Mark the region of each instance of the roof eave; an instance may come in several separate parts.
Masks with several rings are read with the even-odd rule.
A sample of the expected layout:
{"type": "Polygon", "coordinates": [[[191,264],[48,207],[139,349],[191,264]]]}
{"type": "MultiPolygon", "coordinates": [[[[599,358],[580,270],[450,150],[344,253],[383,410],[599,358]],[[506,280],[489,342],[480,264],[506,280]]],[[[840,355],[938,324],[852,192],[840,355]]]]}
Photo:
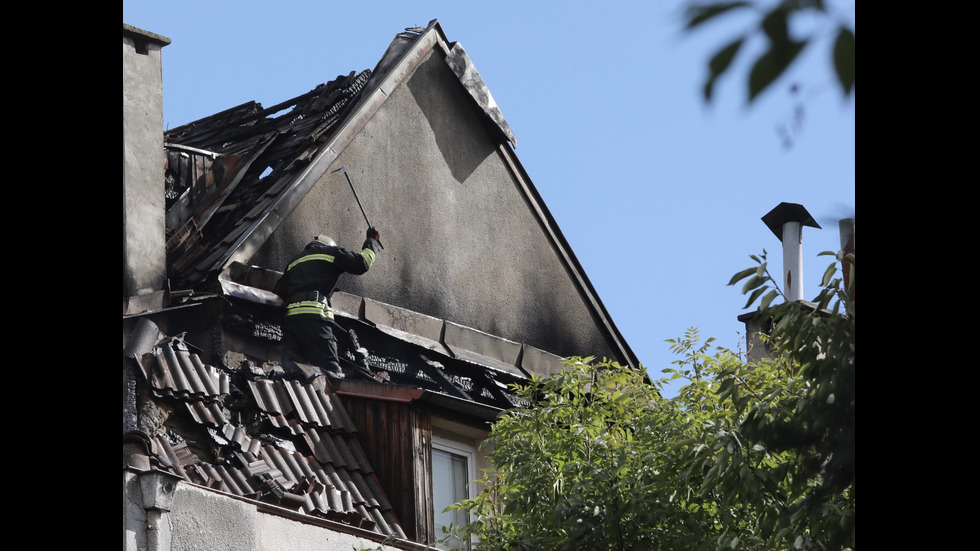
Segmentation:
{"type": "Polygon", "coordinates": [[[434,406],[473,417],[485,421],[495,421],[505,410],[476,402],[429,390],[401,385],[383,384],[367,381],[351,379],[344,379],[336,383],[335,392],[341,396],[402,403],[420,403],[434,406]]]}

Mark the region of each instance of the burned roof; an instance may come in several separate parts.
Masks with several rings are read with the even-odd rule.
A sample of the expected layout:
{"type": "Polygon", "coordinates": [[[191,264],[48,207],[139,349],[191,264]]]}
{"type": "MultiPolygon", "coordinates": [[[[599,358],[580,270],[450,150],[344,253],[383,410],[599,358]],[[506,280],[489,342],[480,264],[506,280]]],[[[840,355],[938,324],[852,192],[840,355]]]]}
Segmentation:
{"type": "MultiPolygon", "coordinates": [[[[151,430],[131,422],[125,437],[131,451],[127,458],[130,468],[160,470],[192,483],[403,539],[406,535],[363,450],[343,403],[345,396],[412,402],[488,421],[510,408],[526,405],[514,396],[510,385],[528,381],[527,364],[557,369],[560,357],[451,323],[341,292],[334,294],[340,360],[346,378],[315,385],[268,357],[214,349],[210,366],[180,333],[127,360],[138,364],[132,376],[149,389],[154,401],[174,413],[151,430]]],[[[281,343],[278,298],[267,291],[278,274],[234,261],[231,254],[276,207],[304,193],[302,181],[310,164],[324,152],[371,85],[371,78],[390,69],[423,28],[401,32],[375,70],[353,71],[294,98],[268,108],[251,101],[164,133],[166,152],[167,258],[173,301],[167,311],[212,300],[230,306],[217,322],[222,331],[272,351],[281,343]],[[207,293],[187,294],[180,290],[197,289],[208,282],[207,293]],[[259,271],[266,283],[252,286],[250,278],[259,271]]],[[[461,49],[456,49],[457,70],[468,77],[470,91],[480,87],[461,49]]],[[[489,105],[488,117],[500,111],[489,105]]]]}
{"type": "Polygon", "coordinates": [[[140,443],[123,456],[127,467],[140,471],[155,469],[199,485],[392,536],[405,538],[404,532],[359,443],[356,430],[337,394],[302,381],[271,378],[267,373],[241,364],[235,371],[205,364],[182,336],[168,337],[137,358],[142,380],[157,401],[171,408],[166,431],[151,434],[136,430],[125,433],[123,442],[140,443]]]}
{"type": "MultiPolygon", "coordinates": [[[[445,38],[436,19],[425,28],[414,27],[398,33],[375,68],[349,72],[296,97],[266,108],[253,100],[165,132],[167,253],[171,289],[195,289],[222,270],[234,257],[242,242],[256,233],[259,242],[275,228],[274,208],[286,213],[307,191],[309,171],[322,156],[343,148],[344,128],[358,125],[358,117],[369,116],[381,88],[422,36],[431,32],[445,38]]],[[[461,44],[449,42],[446,62],[490,124],[488,128],[502,139],[516,145],[517,140],[461,44]]]]}
{"type": "MultiPolygon", "coordinates": [[[[234,262],[249,262],[322,177],[405,75],[417,58],[437,46],[445,56],[445,61],[484,119],[485,127],[501,143],[517,141],[482,79],[461,44],[447,41],[437,20],[432,20],[426,28],[410,28],[398,33],[375,68],[348,72],[293,98],[267,108],[253,100],[165,132],[166,166],[166,249],[168,300],[200,292],[214,292],[217,278],[234,262]]],[[[537,207],[536,212],[551,229],[549,235],[578,288],[619,360],[637,367],[640,363],[614,324],[515,156],[508,154],[508,163],[521,182],[521,190],[537,207]]]]}
{"type": "MultiPolygon", "coordinates": [[[[509,408],[530,406],[514,395],[512,385],[528,382],[528,369],[558,369],[561,358],[467,328],[338,291],[335,296],[339,359],[346,378],[312,381],[306,377],[317,368],[298,363],[302,373],[288,371],[276,358],[222,349],[221,339],[214,339],[211,364],[202,360],[202,348],[183,333],[166,337],[150,319],[163,313],[139,317],[127,351],[130,395],[124,439],[125,467],[137,471],[162,471],[187,482],[291,510],[298,514],[327,519],[386,535],[405,538],[404,530],[359,440],[359,433],[345,406],[346,396],[416,404],[488,422],[509,408]],[[137,388],[145,388],[149,395],[136,404],[137,388]]],[[[282,340],[274,312],[278,309],[255,298],[259,291],[237,283],[234,293],[204,298],[229,306],[217,321],[223,331],[251,344],[243,348],[275,350],[282,340]]]]}
{"type": "MultiPolygon", "coordinates": [[[[358,392],[385,394],[394,386],[423,391],[416,397],[444,403],[459,401],[452,408],[465,408],[483,420],[493,420],[502,410],[528,405],[512,394],[511,385],[527,383],[531,372],[553,372],[561,369],[562,358],[526,345],[510,341],[450,322],[363,297],[336,290],[331,299],[340,365],[347,377],[333,385],[341,395],[351,380],[371,383],[376,388],[366,391],[362,384],[358,392]]],[[[259,303],[247,285],[235,284],[234,293],[220,297],[232,304],[235,314],[223,316],[220,323],[224,331],[265,345],[252,347],[261,350],[278,349],[281,343],[281,331],[277,321],[280,313],[277,305],[259,303]]],[[[257,356],[248,359],[254,362],[269,362],[278,366],[278,358],[270,359],[257,356]]],[[[251,266],[250,271],[270,272],[251,266]]]]}
{"type": "Polygon", "coordinates": [[[370,69],[341,76],[302,95],[268,108],[252,101],[165,132],[167,154],[166,183],[168,240],[167,245],[168,258],[174,259],[171,266],[172,284],[179,288],[191,288],[224,263],[233,244],[266,213],[316,154],[347,114],[372,74],[370,69]]]}

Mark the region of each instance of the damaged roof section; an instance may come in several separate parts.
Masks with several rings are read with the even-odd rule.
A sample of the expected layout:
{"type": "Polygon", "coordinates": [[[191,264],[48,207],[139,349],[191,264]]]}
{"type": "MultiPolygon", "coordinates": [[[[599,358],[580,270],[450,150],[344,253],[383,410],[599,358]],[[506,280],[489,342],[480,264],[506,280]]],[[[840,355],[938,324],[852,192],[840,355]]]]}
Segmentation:
{"type": "Polygon", "coordinates": [[[358,73],[354,72],[318,86],[310,92],[268,108],[254,102],[249,102],[166,132],[165,139],[167,154],[166,182],[168,239],[167,250],[168,258],[175,259],[170,266],[172,288],[191,288],[223,265],[239,241],[266,215],[321,150],[336,127],[344,118],[371,76],[370,69],[358,73]]]}
{"type": "Polygon", "coordinates": [[[137,471],[160,470],[199,485],[394,537],[405,538],[404,532],[358,440],[357,431],[336,393],[300,381],[270,378],[263,368],[244,362],[233,371],[203,364],[193,348],[180,336],[163,339],[151,351],[136,358],[143,380],[163,411],[172,410],[162,424],[168,429],[151,436],[133,429],[123,439],[142,444],[128,447],[127,466],[137,471]]]}
{"type": "Polygon", "coordinates": [[[172,290],[193,288],[224,267],[250,233],[268,234],[273,228],[260,226],[277,207],[286,212],[308,189],[306,169],[334,144],[338,131],[362,103],[369,110],[388,81],[404,75],[390,74],[413,48],[441,42],[447,50],[446,63],[497,130],[516,147],[517,141],[485,83],[460,44],[447,42],[436,19],[426,29],[410,28],[398,35],[373,71],[350,72],[301,95],[268,108],[251,101],[165,132],[166,165],[167,253],[172,290]]]}
{"type": "Polygon", "coordinates": [[[454,43],[452,48],[446,59],[446,62],[463,85],[467,91],[516,149],[517,140],[500,110],[482,77],[460,43],[454,43]]]}
{"type": "MultiPolygon", "coordinates": [[[[348,335],[338,334],[338,348],[344,369],[355,376],[366,375],[368,379],[415,386],[460,397],[466,396],[491,407],[507,409],[519,404],[509,392],[500,393],[508,384],[526,382],[533,373],[540,375],[557,372],[564,368],[563,358],[526,344],[509,340],[462,325],[390,304],[337,290],[331,297],[331,307],[335,314],[335,320],[348,335]],[[355,351],[363,346],[370,354],[363,358],[355,351]],[[431,373],[433,365],[446,377],[431,373]]],[[[268,290],[282,273],[233,261],[218,278],[225,298],[240,306],[239,313],[251,312],[248,318],[230,318],[223,321],[226,329],[247,336],[262,336],[278,346],[281,335],[278,327],[268,322],[281,306],[281,299],[268,290]]]]}
{"type": "MultiPolygon", "coordinates": [[[[339,360],[347,378],[335,383],[335,389],[340,395],[355,394],[368,397],[428,403],[467,413],[479,419],[493,420],[504,410],[530,405],[514,395],[511,385],[526,383],[533,371],[541,374],[562,369],[562,358],[537,349],[443,320],[377,301],[338,291],[332,297],[337,332],[339,360]]],[[[222,322],[225,330],[255,342],[263,340],[267,346],[256,347],[262,349],[279,346],[282,333],[260,315],[252,316],[232,316],[222,322]]],[[[241,282],[227,298],[244,314],[251,304],[263,308],[270,307],[257,296],[258,290],[241,282]]],[[[262,277],[270,271],[233,263],[233,272],[244,281],[262,277]]]]}
{"type": "MultiPolygon", "coordinates": [[[[407,537],[358,439],[358,431],[341,398],[348,397],[419,404],[490,422],[509,408],[530,405],[513,395],[511,385],[528,381],[521,360],[557,366],[562,359],[460,326],[448,331],[444,321],[340,292],[336,295],[338,325],[347,332],[337,336],[345,378],[320,386],[287,377],[279,364],[262,356],[220,349],[214,350],[216,365],[204,364],[198,348],[186,340],[186,334],[162,337],[152,321],[141,319],[131,337],[128,359],[139,382],[129,388],[145,387],[154,399],[141,405],[139,418],[128,414],[124,442],[126,468],[137,471],[161,471],[197,485],[398,538],[407,537]]],[[[249,308],[277,308],[239,289],[255,289],[240,283],[236,293],[209,299],[229,301],[238,313],[221,321],[228,338],[237,339],[244,349],[274,349],[281,341],[281,332],[275,324],[247,314],[249,308]]]]}
{"type": "MultiPolygon", "coordinates": [[[[559,370],[562,358],[529,347],[441,320],[375,301],[337,291],[333,298],[339,361],[347,378],[335,385],[339,393],[351,381],[363,381],[379,387],[402,387],[419,391],[414,398],[455,404],[454,408],[464,407],[475,416],[485,420],[495,419],[503,410],[528,405],[513,395],[510,385],[527,383],[530,371],[559,370]]],[[[247,313],[255,298],[232,295],[225,297],[238,307],[238,313],[221,321],[228,339],[235,339],[235,348],[257,350],[250,360],[261,363],[263,351],[280,348],[282,335],[279,326],[264,320],[266,316],[247,313]]],[[[390,391],[377,388],[380,396],[390,391]]]]}
{"type": "Polygon", "coordinates": [[[270,219],[275,226],[275,208],[282,217],[300,200],[318,175],[306,173],[325,152],[337,156],[344,145],[334,143],[346,122],[367,115],[391,90],[386,88],[405,76],[398,65],[415,51],[440,44],[446,53],[445,61],[496,130],[516,147],[516,139],[478,71],[460,44],[447,41],[437,20],[432,20],[426,29],[412,28],[398,34],[374,70],[352,71],[299,96],[265,109],[254,100],[165,132],[167,255],[171,290],[194,288],[222,269],[254,231],[260,241],[275,228],[262,223],[270,219]]]}

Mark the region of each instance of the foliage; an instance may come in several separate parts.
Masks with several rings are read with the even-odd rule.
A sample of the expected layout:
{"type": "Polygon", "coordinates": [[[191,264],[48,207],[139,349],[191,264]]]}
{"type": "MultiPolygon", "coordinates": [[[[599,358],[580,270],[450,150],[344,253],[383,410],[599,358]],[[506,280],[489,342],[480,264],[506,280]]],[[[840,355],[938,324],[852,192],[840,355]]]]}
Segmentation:
{"type": "Polygon", "coordinates": [[[685,512],[679,502],[672,502],[662,489],[673,485],[673,476],[658,466],[666,464],[670,448],[669,429],[677,415],[674,404],[659,397],[642,373],[609,361],[593,362],[593,358],[574,358],[567,360],[563,371],[546,378],[534,377],[528,385],[515,388],[520,397],[538,404],[533,408],[511,410],[493,425],[489,441],[495,446],[490,455],[496,468],[483,481],[489,488],[474,499],[456,505],[478,515],[481,520],[464,528],[463,532],[479,537],[479,549],[508,550],[660,549],[669,547],[673,539],[683,538],[689,528],[683,524],[669,525],[664,520],[691,517],[694,524],[700,512],[685,512]]]}
{"type": "MultiPolygon", "coordinates": [[[[854,547],[855,355],[854,253],[839,252],[836,259],[850,270],[848,288],[844,289],[836,263],[828,266],[813,306],[796,301],[770,305],[781,293],[767,269],[766,256],[752,257],[759,265],[734,275],[729,284],[745,280],[742,292],[749,295],[748,307],[760,300],[757,318],[772,325],[768,340],[775,358],[758,364],[778,366],[783,378],[770,385],[762,385],[735,370],[719,373],[721,398],[728,397],[738,415],[743,446],[765,453],[768,460],[757,469],[757,477],[778,483],[766,491],[773,504],[760,519],[760,535],[772,541],[788,540],[795,549],[835,549],[854,547]]],[[[738,461],[715,461],[722,473],[721,479],[732,486],[727,499],[737,500],[754,499],[754,493],[738,483],[739,477],[732,470],[738,461]]]]}
{"type": "MultiPolygon", "coordinates": [[[[758,319],[771,321],[770,357],[746,362],[740,354],[720,347],[711,352],[712,338],[701,344],[696,328],[668,343],[681,357],[663,380],[651,383],[643,373],[611,362],[578,357],[565,361],[565,370],[514,389],[535,407],[509,411],[493,425],[489,438],[495,470],[485,473],[483,493],[451,507],[467,510],[479,520],[454,530],[463,537],[475,536],[480,550],[731,549],[845,549],[854,547],[854,304],[849,289],[842,289],[836,265],[829,266],[814,306],[799,301],[772,305],[780,293],[769,274],[764,255],[753,258],[759,266],[735,274],[730,285],[744,280],[742,292],[749,295],[747,307],[759,302],[758,319]],[[680,377],[687,382],[673,399],[664,399],[655,390],[680,377]]],[[[853,253],[848,257],[853,286],[853,253]]]]}
{"type": "Polygon", "coordinates": [[[855,83],[855,32],[852,24],[832,13],[824,0],[781,0],[773,4],[764,0],[696,0],[689,3],[685,14],[686,30],[691,31],[720,18],[753,9],[759,18],[757,23],[723,46],[708,61],[709,75],[703,89],[704,100],[709,102],[713,99],[714,86],[718,79],[727,72],[735,58],[753,36],[763,37],[768,47],[753,62],[747,78],[749,104],[753,101],[795,62],[806,46],[820,39],[819,35],[796,39],[790,31],[794,20],[816,19],[829,24],[828,36],[831,40],[830,56],[836,81],[845,97],[853,91],[855,83]]]}

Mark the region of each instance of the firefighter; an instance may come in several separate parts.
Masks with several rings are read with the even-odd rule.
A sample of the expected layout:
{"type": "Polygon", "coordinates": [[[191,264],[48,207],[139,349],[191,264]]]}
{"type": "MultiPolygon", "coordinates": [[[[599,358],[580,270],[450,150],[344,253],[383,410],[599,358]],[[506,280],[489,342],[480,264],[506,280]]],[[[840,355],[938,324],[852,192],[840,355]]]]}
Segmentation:
{"type": "MultiPolygon", "coordinates": [[[[288,370],[292,368],[290,360],[295,359],[316,365],[325,376],[337,379],[345,378],[339,363],[337,342],[333,329],[337,326],[330,306],[330,300],[340,276],[345,273],[360,275],[366,273],[374,263],[380,244],[380,234],[373,225],[367,232],[366,238],[359,253],[339,247],[334,240],[325,235],[318,235],[288,262],[276,288],[285,305],[284,317],[281,325],[283,336],[283,366],[288,370]]],[[[320,374],[313,374],[310,379],[314,379],[320,374]]]]}

